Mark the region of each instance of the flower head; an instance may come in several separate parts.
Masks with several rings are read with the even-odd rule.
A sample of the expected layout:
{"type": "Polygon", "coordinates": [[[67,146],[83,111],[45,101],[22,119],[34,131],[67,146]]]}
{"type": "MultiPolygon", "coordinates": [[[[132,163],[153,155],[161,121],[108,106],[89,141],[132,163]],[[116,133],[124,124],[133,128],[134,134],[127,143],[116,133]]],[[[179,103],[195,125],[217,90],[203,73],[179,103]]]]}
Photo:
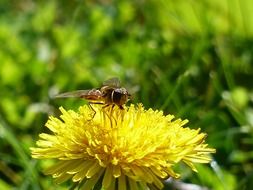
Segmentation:
{"type": "Polygon", "coordinates": [[[180,175],[174,172],[172,167],[177,163],[181,161],[186,163],[195,171],[194,163],[206,163],[210,162],[209,153],[214,153],[216,149],[208,148],[204,141],[207,134],[201,133],[199,128],[198,130],[182,127],[189,121],[178,119],[173,121],[174,115],[164,115],[162,111],[146,110],[140,104],[136,106],[125,107],[124,110],[112,106],[104,107],[100,105],[95,105],[91,108],[85,105],[80,107],[78,113],[71,110],[67,111],[60,107],[62,114],[59,119],[51,116],[45,126],[53,132],[53,134],[41,133],[36,148],[31,148],[33,158],[42,159],[46,159],[50,158],[59,160],[56,164],[46,170],[46,174],[51,174],[58,184],[72,178],[72,182],[79,182],[81,189],[91,189],[100,185],[104,190],[112,190],[117,189],[121,190],[154,189],[162,189],[163,185],[162,180],[171,177],[178,178],[180,175]]]}

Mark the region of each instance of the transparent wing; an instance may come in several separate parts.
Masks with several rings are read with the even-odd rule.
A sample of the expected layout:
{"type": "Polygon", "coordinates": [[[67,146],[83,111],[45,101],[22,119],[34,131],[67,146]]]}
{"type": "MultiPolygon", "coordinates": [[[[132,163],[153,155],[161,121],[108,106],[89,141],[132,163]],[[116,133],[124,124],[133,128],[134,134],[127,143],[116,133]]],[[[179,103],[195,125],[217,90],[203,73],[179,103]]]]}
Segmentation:
{"type": "Polygon", "coordinates": [[[91,90],[76,90],[78,91],[67,92],[59,94],[53,97],[56,98],[66,98],[77,97],[81,98],[84,97],[89,94],[91,90]]]}
{"type": "Polygon", "coordinates": [[[90,90],[80,90],[69,92],[63,93],[55,96],[55,98],[70,98],[74,97],[81,98],[85,99],[91,102],[104,102],[104,98],[100,90],[96,89],[92,89],[90,90]]]}
{"type": "Polygon", "coordinates": [[[111,78],[103,82],[103,86],[108,86],[118,88],[120,87],[120,80],[116,77],[112,78],[111,78]]]}

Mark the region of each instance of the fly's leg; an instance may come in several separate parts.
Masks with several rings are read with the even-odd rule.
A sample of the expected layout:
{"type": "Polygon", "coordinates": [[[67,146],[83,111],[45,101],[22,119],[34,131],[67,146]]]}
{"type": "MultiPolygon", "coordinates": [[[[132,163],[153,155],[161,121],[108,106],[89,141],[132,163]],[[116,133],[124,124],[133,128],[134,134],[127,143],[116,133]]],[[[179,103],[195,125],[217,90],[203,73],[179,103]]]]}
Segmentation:
{"type": "Polygon", "coordinates": [[[124,116],[125,112],[125,110],[123,106],[124,105],[119,105],[120,110],[122,110],[120,113],[121,120],[123,121],[124,116]]]}
{"type": "Polygon", "coordinates": [[[111,107],[110,111],[110,115],[114,120],[116,125],[117,125],[117,121],[113,114],[113,110],[115,106],[115,105],[114,103],[111,107]]]}
{"type": "Polygon", "coordinates": [[[97,102],[91,102],[93,103],[89,102],[88,104],[89,108],[92,108],[90,109],[94,112],[90,120],[94,119],[95,115],[96,115],[96,111],[95,110],[92,106],[92,104],[100,104],[101,105],[105,103],[97,102]]]}
{"type": "Polygon", "coordinates": [[[108,117],[110,121],[112,127],[112,123],[110,115],[106,112],[109,112],[105,109],[107,108],[111,105],[109,104],[107,104],[102,107],[103,114],[104,112],[103,116],[104,124],[106,121],[106,117],[108,117]]]}
{"type": "MultiPolygon", "coordinates": [[[[108,104],[102,107],[102,108],[104,111],[105,115],[109,118],[111,125],[112,128],[113,126],[113,124],[112,117],[115,122],[115,124],[117,124],[117,120],[116,119],[113,115],[113,111],[115,104],[109,105],[111,104],[108,104]],[[107,111],[106,108],[109,108],[107,111]]],[[[104,119],[106,119],[105,117],[104,119]]]]}

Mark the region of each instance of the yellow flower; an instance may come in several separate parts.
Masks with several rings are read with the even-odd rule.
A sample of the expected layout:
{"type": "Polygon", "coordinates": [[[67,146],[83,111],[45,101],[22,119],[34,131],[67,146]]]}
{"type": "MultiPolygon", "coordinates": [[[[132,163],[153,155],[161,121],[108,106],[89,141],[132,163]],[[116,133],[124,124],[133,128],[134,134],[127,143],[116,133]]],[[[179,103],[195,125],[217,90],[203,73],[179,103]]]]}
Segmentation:
{"type": "Polygon", "coordinates": [[[206,134],[200,133],[200,129],[191,129],[181,127],[189,121],[178,119],[173,121],[174,115],[164,115],[162,111],[146,110],[140,104],[136,106],[132,105],[121,110],[116,106],[113,108],[109,106],[105,108],[100,105],[93,105],[93,110],[87,105],[81,106],[78,113],[71,110],[67,111],[60,107],[62,114],[59,119],[51,116],[45,126],[54,133],[50,134],[43,133],[39,135],[40,139],[36,142],[38,147],[32,149],[32,158],[43,159],[53,158],[59,160],[56,164],[46,170],[46,174],[52,175],[59,184],[71,178],[73,182],[79,182],[79,187],[85,190],[93,189],[94,186],[106,190],[116,190],[163,189],[163,179],[170,177],[178,178],[180,175],[174,172],[172,167],[178,162],[183,161],[192,168],[192,170],[197,171],[192,163],[210,163],[210,158],[208,154],[215,152],[215,149],[209,148],[204,143],[206,134]]]}

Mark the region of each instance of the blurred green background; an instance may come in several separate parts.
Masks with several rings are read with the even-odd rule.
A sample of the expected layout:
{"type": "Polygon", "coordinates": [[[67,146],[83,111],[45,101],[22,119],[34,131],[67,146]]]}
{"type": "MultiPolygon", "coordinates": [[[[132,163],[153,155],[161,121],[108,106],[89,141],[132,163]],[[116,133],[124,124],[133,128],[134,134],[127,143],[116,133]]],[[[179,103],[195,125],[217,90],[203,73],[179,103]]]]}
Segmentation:
{"type": "Polygon", "coordinates": [[[0,189],[42,190],[67,189],[68,184],[58,185],[54,184],[51,176],[44,176],[42,171],[49,163],[31,159],[29,147],[34,146],[40,132],[46,131],[44,125],[48,116],[56,113],[59,106],[75,110],[85,102],[77,99],[51,99],[53,95],[60,92],[97,87],[105,80],[116,75],[128,89],[134,93],[133,103],[142,102],[146,108],[162,109],[166,112],[185,119],[189,119],[191,128],[200,128],[208,134],[207,143],[218,150],[211,165],[198,165],[199,174],[192,172],[184,165],[178,166],[177,171],[183,173],[179,183],[195,184],[202,188],[206,187],[214,190],[253,189],[253,61],[253,0],[205,0],[201,1],[143,0],[135,1],[117,0],[75,0],[71,1],[63,0],[40,1],[24,0],[0,0],[0,189]]]}

